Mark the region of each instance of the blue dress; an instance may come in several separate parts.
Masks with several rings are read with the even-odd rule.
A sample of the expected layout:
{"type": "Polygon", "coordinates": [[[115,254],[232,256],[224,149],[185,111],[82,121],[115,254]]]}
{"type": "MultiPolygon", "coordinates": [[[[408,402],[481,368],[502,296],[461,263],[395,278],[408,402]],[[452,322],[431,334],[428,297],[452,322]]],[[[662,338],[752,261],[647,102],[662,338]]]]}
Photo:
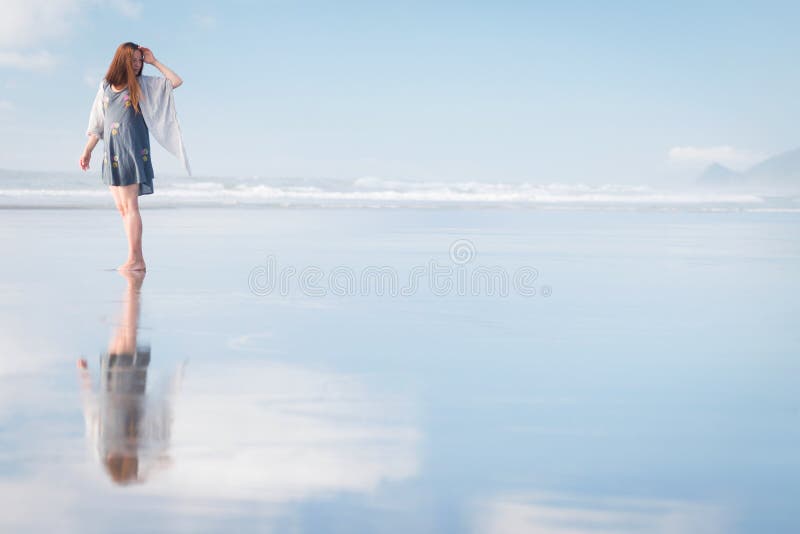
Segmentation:
{"type": "Polygon", "coordinates": [[[139,184],[139,196],[153,193],[153,181],[154,175],[151,158],[148,129],[141,112],[135,113],[127,88],[117,93],[111,89],[110,84],[106,84],[104,88],[103,104],[105,112],[104,121],[104,154],[102,170],[103,183],[110,186],[122,186],[139,184]]]}

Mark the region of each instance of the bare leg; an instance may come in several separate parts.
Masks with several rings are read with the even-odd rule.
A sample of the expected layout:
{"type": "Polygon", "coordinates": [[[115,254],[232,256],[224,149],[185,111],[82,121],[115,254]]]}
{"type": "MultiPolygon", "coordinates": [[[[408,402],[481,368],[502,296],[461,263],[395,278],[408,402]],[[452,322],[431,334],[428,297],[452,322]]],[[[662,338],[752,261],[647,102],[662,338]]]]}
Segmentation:
{"type": "Polygon", "coordinates": [[[144,271],[146,268],[142,250],[142,222],[138,204],[138,192],[139,188],[138,183],[126,186],[110,186],[118,209],[122,217],[126,235],[128,239],[129,251],[128,260],[117,269],[119,270],[127,270],[144,271]]]}
{"type": "Polygon", "coordinates": [[[121,187],[117,186],[108,186],[111,192],[115,202],[117,208],[122,218],[123,226],[125,233],[127,239],[130,247],[130,241],[129,228],[126,222],[126,205],[122,194],[121,187]]]}

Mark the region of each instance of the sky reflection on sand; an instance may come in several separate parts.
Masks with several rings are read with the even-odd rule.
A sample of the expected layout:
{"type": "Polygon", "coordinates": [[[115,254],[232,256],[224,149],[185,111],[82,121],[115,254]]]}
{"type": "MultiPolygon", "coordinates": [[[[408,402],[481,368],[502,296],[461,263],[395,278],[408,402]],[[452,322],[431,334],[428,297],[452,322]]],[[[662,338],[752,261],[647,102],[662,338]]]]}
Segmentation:
{"type": "Polygon", "coordinates": [[[0,320],[0,500],[0,531],[137,531],[210,532],[233,529],[305,532],[501,532],[509,529],[558,532],[797,532],[795,505],[798,488],[797,301],[785,296],[797,293],[800,244],[795,217],[770,215],[569,214],[480,211],[354,211],[152,210],[145,215],[153,232],[147,244],[154,263],[142,288],[136,347],[150,346],[146,395],[166,391],[184,362],[183,380],[170,396],[169,461],[143,475],[141,484],[116,485],[86,435],[75,362],[82,357],[96,380],[109,337],[123,322],[125,280],[101,267],[115,265],[121,238],[97,220],[119,224],[114,212],[0,212],[0,238],[8,251],[26,251],[0,266],[0,320]],[[401,269],[447,255],[448,245],[459,237],[474,241],[481,264],[535,265],[555,290],[551,298],[435,297],[424,292],[404,298],[313,298],[298,294],[259,297],[247,291],[248,272],[272,252],[291,265],[393,265],[401,269]],[[44,260],[60,250],[57,270],[44,260]]]}
{"type": "Polygon", "coordinates": [[[475,534],[514,534],[524,532],[534,532],[538,534],[594,534],[603,532],[625,534],[703,533],[708,534],[727,532],[725,517],[717,507],[690,502],[631,498],[597,497],[563,494],[530,493],[498,496],[478,504],[474,510],[475,518],[475,534]]]}
{"type": "Polygon", "coordinates": [[[184,488],[189,494],[230,498],[253,498],[274,501],[292,500],[330,491],[373,491],[382,480],[410,478],[416,474],[418,461],[416,451],[419,433],[411,423],[407,401],[382,397],[347,375],[312,371],[291,365],[236,361],[227,363],[191,366],[191,378],[178,399],[174,449],[177,461],[164,483],[184,488]]]}
{"type": "MultiPolygon", "coordinates": [[[[394,422],[407,408],[401,399],[379,399],[355,379],[340,374],[307,370],[301,367],[261,360],[238,361],[228,354],[192,366],[192,379],[180,388],[183,364],[166,389],[145,385],[152,349],[136,344],[140,291],[144,276],[125,273],[129,285],[122,297],[121,320],[102,359],[99,395],[94,395],[85,361],[80,362],[88,436],[115,483],[145,482],[143,469],[171,467],[156,491],[168,494],[170,486],[184,495],[281,501],[304,497],[322,491],[367,491],[375,488],[383,478],[408,478],[416,472],[415,444],[418,433],[406,421],[394,422]],[[177,423],[173,426],[173,402],[177,399],[177,423]],[[169,440],[173,439],[174,462],[168,453],[169,440]]],[[[253,336],[239,336],[236,346],[243,347],[253,336]]]]}
{"type": "Polygon", "coordinates": [[[109,524],[136,512],[136,506],[116,502],[116,490],[136,497],[141,505],[157,497],[161,513],[225,510],[224,501],[260,502],[262,514],[279,515],[281,503],[343,492],[371,493],[384,481],[412,478],[418,470],[417,448],[420,435],[413,422],[413,408],[406,399],[376,393],[358,379],[342,373],[310,370],[300,366],[239,357],[254,336],[239,336],[231,340],[229,353],[188,365],[189,380],[183,380],[187,362],[158,366],[159,352],[139,337],[139,309],[143,277],[128,274],[107,350],[101,351],[99,373],[96,364],[78,358],[78,381],[82,402],[69,386],[57,380],[55,389],[47,386],[56,371],[65,370],[50,354],[25,358],[20,365],[3,367],[1,375],[10,386],[0,390],[0,402],[4,441],[11,445],[1,459],[7,476],[0,480],[0,495],[6,504],[0,522],[5,527],[48,529],[81,523],[80,510],[105,502],[114,502],[115,513],[104,518],[109,524]],[[81,403],[86,425],[81,426],[73,413],[81,403]],[[8,425],[11,418],[31,419],[29,423],[8,425]],[[43,499],[47,502],[48,514],[36,513],[43,499]],[[44,426],[34,424],[44,415],[53,422],[44,426]],[[83,426],[86,430],[81,448],[79,433],[83,426]],[[157,369],[147,374],[151,360],[157,369]]]}

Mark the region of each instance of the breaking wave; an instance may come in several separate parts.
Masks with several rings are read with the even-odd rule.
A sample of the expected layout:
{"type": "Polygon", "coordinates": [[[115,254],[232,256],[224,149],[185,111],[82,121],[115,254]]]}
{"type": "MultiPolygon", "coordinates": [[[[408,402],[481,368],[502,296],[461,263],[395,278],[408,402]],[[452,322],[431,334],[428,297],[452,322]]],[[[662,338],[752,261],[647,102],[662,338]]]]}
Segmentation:
{"type": "MultiPolygon", "coordinates": [[[[355,180],[315,179],[215,179],[159,178],[155,179],[155,194],[142,199],[143,205],[158,207],[225,206],[326,207],[432,207],[449,206],[472,207],[526,207],[548,209],[685,209],[775,211],[800,211],[798,197],[697,189],[677,190],[660,190],[651,186],[566,184],[494,183],[470,181],[466,182],[430,182],[391,180],[365,176],[355,180]]],[[[45,174],[8,175],[9,171],[1,171],[5,175],[0,186],[0,207],[107,207],[113,204],[107,190],[96,176],[49,176],[45,174]]]]}

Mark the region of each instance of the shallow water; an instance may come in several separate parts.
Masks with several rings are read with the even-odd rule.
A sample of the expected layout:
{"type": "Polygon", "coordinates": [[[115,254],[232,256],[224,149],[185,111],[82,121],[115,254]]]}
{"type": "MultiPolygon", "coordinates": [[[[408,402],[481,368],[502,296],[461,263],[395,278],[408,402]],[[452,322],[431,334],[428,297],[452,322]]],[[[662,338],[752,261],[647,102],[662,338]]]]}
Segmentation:
{"type": "Polygon", "coordinates": [[[796,532],[800,526],[794,508],[800,488],[800,399],[795,384],[799,369],[800,216],[795,213],[692,213],[437,209],[238,209],[144,209],[147,274],[139,290],[112,269],[124,259],[124,238],[118,215],[110,210],[0,210],[2,354],[0,368],[0,530],[213,532],[218,530],[340,532],[796,532]],[[138,347],[149,347],[145,393],[121,401],[101,385],[100,363],[111,341],[133,332],[138,347]],[[130,415],[126,462],[113,455],[115,428],[130,415]],[[506,295],[493,294],[476,271],[493,273],[497,293],[506,279],[506,295]],[[372,285],[375,273],[396,277],[397,287],[372,285]],[[92,387],[83,389],[78,360],[85,358],[92,387]]]}

